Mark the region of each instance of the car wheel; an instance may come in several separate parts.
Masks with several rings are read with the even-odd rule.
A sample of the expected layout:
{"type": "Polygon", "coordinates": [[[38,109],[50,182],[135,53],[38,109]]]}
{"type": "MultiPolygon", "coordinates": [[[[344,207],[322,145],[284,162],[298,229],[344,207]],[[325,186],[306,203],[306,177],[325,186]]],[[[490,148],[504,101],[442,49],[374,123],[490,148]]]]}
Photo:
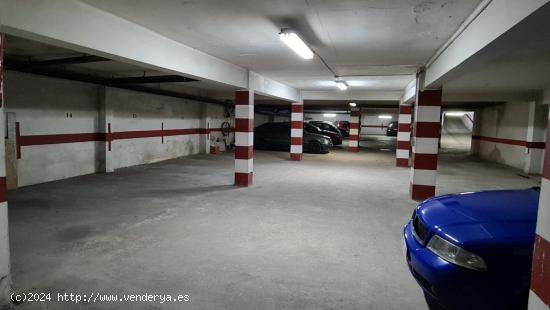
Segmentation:
{"type": "Polygon", "coordinates": [[[425,299],[429,309],[432,310],[448,310],[448,309],[439,304],[433,297],[426,293],[424,293],[425,299]]]}
{"type": "Polygon", "coordinates": [[[315,141],[313,141],[309,143],[309,149],[311,153],[318,154],[322,152],[322,146],[319,142],[315,141]]]}

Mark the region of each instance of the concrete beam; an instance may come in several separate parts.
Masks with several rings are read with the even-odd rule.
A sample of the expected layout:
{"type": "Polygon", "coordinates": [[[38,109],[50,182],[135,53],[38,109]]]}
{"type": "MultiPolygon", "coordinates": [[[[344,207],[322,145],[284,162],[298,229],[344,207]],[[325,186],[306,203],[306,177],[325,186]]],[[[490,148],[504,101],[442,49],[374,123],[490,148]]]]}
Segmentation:
{"type": "Polygon", "coordinates": [[[48,1],[32,0],[27,1],[7,0],[0,0],[0,31],[10,34],[78,51],[174,74],[184,74],[201,79],[213,81],[238,87],[246,88],[248,75],[247,70],[194,49],[117,16],[76,0],[52,0],[48,1]]]}
{"type": "MultiPolygon", "coordinates": [[[[249,89],[249,72],[245,69],[192,48],[117,16],[76,0],[51,0],[47,1],[35,0],[22,1],[14,0],[0,0],[0,31],[25,38],[119,61],[173,74],[189,76],[201,80],[211,81],[244,89],[249,89]]],[[[291,101],[297,101],[299,91],[283,84],[253,73],[253,79],[259,92],[266,95],[291,101]]]]}
{"type": "Polygon", "coordinates": [[[302,100],[332,100],[355,101],[400,101],[403,95],[403,91],[371,91],[367,90],[359,91],[350,91],[350,90],[343,92],[336,90],[332,91],[302,91],[302,100]]]}
{"type": "Polygon", "coordinates": [[[255,72],[250,71],[249,75],[251,86],[255,93],[278,99],[286,100],[290,102],[301,102],[301,98],[299,90],[293,88],[286,85],[263,76],[255,72]]]}
{"type": "Polygon", "coordinates": [[[482,2],[478,8],[473,13],[450,39],[430,60],[426,67],[426,73],[423,88],[436,88],[440,87],[450,78],[449,74],[460,66],[465,61],[525,18],[548,2],[550,0],[525,0],[521,1],[513,0],[487,0],[482,2]]]}
{"type": "Polygon", "coordinates": [[[413,79],[406,87],[404,91],[403,96],[401,99],[400,104],[409,104],[415,101],[416,96],[417,80],[413,79]]]}

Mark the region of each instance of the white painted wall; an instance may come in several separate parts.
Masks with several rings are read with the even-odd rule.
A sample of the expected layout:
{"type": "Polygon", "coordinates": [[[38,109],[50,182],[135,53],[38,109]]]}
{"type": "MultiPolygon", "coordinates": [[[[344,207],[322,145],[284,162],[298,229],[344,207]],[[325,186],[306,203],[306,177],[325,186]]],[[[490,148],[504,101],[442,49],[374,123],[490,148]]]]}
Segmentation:
{"type": "MultiPolygon", "coordinates": [[[[99,112],[99,86],[90,84],[42,77],[8,71],[6,75],[6,111],[16,112],[16,119],[20,123],[21,135],[67,134],[99,132],[98,126],[99,112]],[[67,113],[72,113],[72,118],[67,117],[67,113]]],[[[111,132],[159,130],[164,122],[164,129],[176,129],[199,128],[206,126],[220,129],[222,122],[227,121],[224,107],[212,104],[111,88],[107,88],[106,97],[113,112],[111,123],[111,132]],[[206,104],[205,120],[202,120],[201,109],[206,104]]],[[[100,144],[105,142],[80,142],[59,144],[24,146],[17,164],[19,186],[35,184],[98,172],[100,164],[100,144]]],[[[193,135],[165,136],[163,144],[160,136],[156,137],[112,141],[112,152],[113,168],[118,168],[154,162],[199,153],[200,134],[193,135]]],[[[221,132],[211,132],[210,139],[220,138],[220,147],[225,150],[221,132]]],[[[229,138],[231,143],[233,134],[229,138]]]]}
{"type": "MultiPolygon", "coordinates": [[[[533,142],[529,138],[529,102],[508,102],[503,104],[488,107],[478,110],[475,114],[473,136],[479,136],[533,142]]],[[[526,147],[473,139],[472,142],[472,153],[486,160],[503,164],[520,169],[524,169],[529,161],[533,160],[532,153],[543,152],[542,150],[530,149],[526,147]]],[[[541,114],[534,118],[532,124],[537,132],[542,132],[534,142],[545,142],[544,141],[545,133],[547,124],[544,116],[547,110],[541,110],[536,113],[541,114]]],[[[540,174],[542,171],[542,160],[543,156],[538,156],[538,163],[530,163],[536,168],[528,169],[527,173],[536,173],[540,174]]]]}
{"type": "Polygon", "coordinates": [[[397,108],[394,109],[390,108],[386,109],[382,108],[362,108],[361,111],[361,135],[385,135],[387,126],[390,122],[394,121],[398,121],[399,112],[397,108]],[[381,115],[388,115],[392,117],[391,119],[380,119],[379,116],[381,115]]]}
{"type": "MultiPolygon", "coordinates": [[[[88,133],[96,132],[98,116],[96,107],[98,87],[95,85],[48,78],[21,73],[7,71],[5,84],[6,111],[16,113],[16,119],[20,124],[21,135],[30,135],[88,133]],[[72,113],[72,118],[67,118],[67,113],[72,113]]],[[[92,142],[79,143],[29,146],[23,147],[22,155],[17,164],[19,186],[23,186],[57,180],[96,172],[96,144],[92,142]]]]}

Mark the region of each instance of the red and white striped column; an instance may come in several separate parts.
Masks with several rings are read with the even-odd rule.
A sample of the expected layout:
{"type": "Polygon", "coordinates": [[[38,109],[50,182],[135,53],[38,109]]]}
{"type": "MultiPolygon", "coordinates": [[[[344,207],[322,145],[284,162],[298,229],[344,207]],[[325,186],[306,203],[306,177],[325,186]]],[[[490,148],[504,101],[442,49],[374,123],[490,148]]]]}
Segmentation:
{"type": "Polygon", "coordinates": [[[545,153],[543,172],[543,176],[541,182],[540,196],[537,223],[535,242],[532,265],[531,288],[529,299],[529,310],[546,310],[550,309],[550,115],[549,115],[545,153]]]}
{"type": "Polygon", "coordinates": [[[352,109],[350,115],[350,128],[348,144],[348,150],[351,152],[358,152],[359,150],[360,123],[361,114],[359,110],[360,109],[352,109]]]}
{"type": "Polygon", "coordinates": [[[303,147],[303,102],[297,102],[292,104],[291,109],[291,135],[290,158],[292,160],[299,161],[302,159],[303,147]]]}
{"type": "Polygon", "coordinates": [[[253,145],[254,123],[254,93],[251,91],[237,91],[235,97],[235,185],[247,187],[252,185],[253,177],[253,145]]]}
{"type": "Polygon", "coordinates": [[[438,146],[441,126],[440,119],[442,90],[425,90],[423,91],[418,91],[417,96],[416,108],[414,110],[413,143],[412,151],[411,172],[410,179],[411,183],[410,192],[413,200],[423,200],[435,196],[438,153],[438,146]]]}
{"type": "Polygon", "coordinates": [[[397,142],[396,155],[396,166],[401,167],[409,167],[410,148],[411,146],[411,133],[412,105],[400,105],[399,109],[398,128],[397,142]]]}
{"type": "MultiPolygon", "coordinates": [[[[0,309],[10,304],[10,292],[11,288],[10,271],[10,256],[8,226],[8,210],[7,197],[5,159],[5,145],[2,141],[0,144],[0,309]]],[[[5,119],[3,94],[3,82],[4,64],[3,60],[5,41],[5,36],[0,33],[0,137],[5,137],[6,121],[5,119]]]]}

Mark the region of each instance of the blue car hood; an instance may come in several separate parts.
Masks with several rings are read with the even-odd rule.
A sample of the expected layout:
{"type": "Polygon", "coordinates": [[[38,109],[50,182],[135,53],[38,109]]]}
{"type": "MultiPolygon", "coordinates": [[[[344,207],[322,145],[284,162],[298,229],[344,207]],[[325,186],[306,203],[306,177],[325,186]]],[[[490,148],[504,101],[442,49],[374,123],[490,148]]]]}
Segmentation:
{"type": "Polygon", "coordinates": [[[535,233],[539,194],[534,188],[525,190],[511,190],[487,191],[446,195],[433,198],[426,201],[419,205],[417,212],[421,219],[431,231],[436,232],[459,244],[486,243],[489,239],[491,243],[513,243],[518,244],[532,242],[535,233]]]}

